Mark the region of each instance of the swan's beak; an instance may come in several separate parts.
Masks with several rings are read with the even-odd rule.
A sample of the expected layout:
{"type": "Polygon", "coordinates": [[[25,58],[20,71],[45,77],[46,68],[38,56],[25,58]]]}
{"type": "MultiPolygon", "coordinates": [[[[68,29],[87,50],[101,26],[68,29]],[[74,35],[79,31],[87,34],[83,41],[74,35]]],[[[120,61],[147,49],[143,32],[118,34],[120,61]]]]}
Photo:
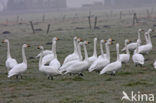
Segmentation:
{"type": "Polygon", "coordinates": [[[114,39],[110,38],[111,41],[116,41],[114,39]]]}
{"type": "Polygon", "coordinates": [[[104,40],[104,43],[108,42],[106,41],[108,40],[104,40]]]}
{"type": "Polygon", "coordinates": [[[56,40],[61,40],[58,38],[56,38],[56,40]]]}
{"type": "Polygon", "coordinates": [[[38,46],[37,49],[40,49],[40,46],[38,46]]]}
{"type": "Polygon", "coordinates": [[[141,31],[143,32],[146,31],[142,29],[141,31]]]}
{"type": "Polygon", "coordinates": [[[27,47],[31,47],[28,43],[27,46],[27,47]]]}
{"type": "Polygon", "coordinates": [[[5,40],[3,40],[2,43],[5,43],[5,40]]]}
{"type": "Polygon", "coordinates": [[[87,44],[90,44],[89,40],[88,42],[87,40],[87,44]]]}
{"type": "Polygon", "coordinates": [[[80,38],[77,39],[81,42],[84,41],[80,38]]]}
{"type": "Polygon", "coordinates": [[[130,40],[127,42],[131,43],[133,41],[130,40]]]}

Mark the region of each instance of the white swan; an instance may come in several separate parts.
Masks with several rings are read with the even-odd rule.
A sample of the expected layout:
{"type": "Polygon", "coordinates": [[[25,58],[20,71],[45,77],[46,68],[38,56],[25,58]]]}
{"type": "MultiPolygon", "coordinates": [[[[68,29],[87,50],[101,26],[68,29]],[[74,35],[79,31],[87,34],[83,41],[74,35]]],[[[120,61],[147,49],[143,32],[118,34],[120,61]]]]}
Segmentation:
{"type": "MultiPolygon", "coordinates": [[[[131,43],[127,45],[128,50],[133,51],[136,49],[137,45],[136,41],[135,43],[131,43]]],[[[141,29],[139,29],[138,32],[138,39],[137,40],[140,45],[141,43],[141,37],[140,36],[142,31],[145,31],[141,29]]],[[[126,47],[125,47],[121,50],[124,51],[126,50],[126,47]]]]}
{"type": "Polygon", "coordinates": [[[132,57],[132,59],[135,65],[137,66],[138,65],[142,65],[140,66],[144,65],[144,57],[141,53],[140,55],[138,49],[139,45],[139,41],[137,41],[138,43],[137,44],[136,53],[135,51],[132,57]]]}
{"type": "Polygon", "coordinates": [[[122,66],[119,55],[119,45],[117,42],[116,46],[117,56],[117,60],[114,62],[109,64],[105,67],[104,67],[100,73],[100,75],[104,74],[108,72],[113,72],[115,74],[117,70],[119,70],[122,66]]]}
{"type": "Polygon", "coordinates": [[[145,45],[139,46],[138,51],[138,53],[144,54],[148,54],[152,49],[153,45],[152,47],[151,37],[149,33],[150,32],[146,32],[145,34],[147,37],[147,43],[145,45]]]}
{"type": "Polygon", "coordinates": [[[8,39],[6,39],[1,42],[3,43],[7,43],[7,61],[6,59],[5,64],[6,66],[8,71],[12,69],[16,64],[17,66],[17,61],[13,58],[11,57],[10,50],[10,44],[8,39]]]}
{"type": "MultiPolygon", "coordinates": [[[[50,54],[47,55],[42,58],[42,64],[49,64],[54,58],[54,53],[50,54]]],[[[53,51],[56,45],[56,43],[53,43],[58,40],[60,40],[58,38],[54,37],[52,43],[52,51],[53,51]]]]}
{"type": "MultiPolygon", "coordinates": [[[[55,49],[53,50],[55,57],[55,58],[51,64],[50,66],[46,66],[43,64],[42,63],[42,59],[43,55],[42,54],[40,55],[39,66],[39,71],[44,73],[48,75],[48,79],[51,79],[52,81],[53,77],[54,76],[62,74],[61,73],[58,69],[60,66],[60,64],[58,60],[57,61],[57,56],[55,54],[55,49]]],[[[40,46],[37,48],[42,50],[41,53],[42,53],[44,49],[43,46],[40,46]]]]}
{"type": "Polygon", "coordinates": [[[80,59],[79,58],[78,49],[77,45],[78,47],[78,42],[82,41],[81,40],[80,38],[74,37],[73,40],[74,48],[74,52],[66,57],[63,64],[64,65],[69,62],[76,60],[80,59]]]}
{"type": "Polygon", "coordinates": [[[79,59],[74,60],[67,63],[61,66],[59,70],[62,72],[64,72],[66,69],[67,68],[72,65],[78,62],[82,61],[83,57],[82,59],[81,47],[83,44],[83,42],[79,42],[81,43],[78,43],[78,49],[79,59]]]}
{"type": "Polygon", "coordinates": [[[22,79],[22,75],[27,69],[27,60],[25,54],[25,48],[30,47],[28,44],[23,44],[22,49],[22,54],[23,62],[14,66],[9,72],[8,74],[8,78],[9,78],[16,75],[18,79],[19,74],[20,75],[22,79]]]}
{"type": "Polygon", "coordinates": [[[91,65],[97,58],[97,38],[94,38],[94,47],[93,56],[89,57],[88,59],[91,65]]]}
{"type": "Polygon", "coordinates": [[[129,51],[127,47],[127,43],[130,42],[127,38],[125,41],[126,53],[127,54],[121,54],[119,55],[120,57],[121,62],[125,64],[127,64],[128,63],[130,59],[130,55],[129,51]]]}
{"type": "MultiPolygon", "coordinates": [[[[38,58],[42,55],[41,54],[43,55],[43,57],[50,54],[53,54],[53,50],[44,50],[43,53],[39,53],[39,54],[35,57],[38,58]]],[[[55,37],[56,40],[60,40],[59,39],[55,37]]],[[[52,41],[52,43],[54,39],[53,37],[52,41]]],[[[53,48],[53,45],[52,46],[53,48]]]]}
{"type": "Polygon", "coordinates": [[[156,60],[153,65],[156,70],[156,60]]]}
{"type": "Polygon", "coordinates": [[[85,55],[85,60],[76,62],[76,63],[72,65],[67,68],[65,73],[64,74],[72,73],[73,74],[81,73],[86,70],[87,70],[90,65],[88,58],[88,52],[87,54],[86,44],[88,44],[87,40],[86,42],[85,40],[83,44],[85,55]]]}
{"type": "Polygon", "coordinates": [[[104,67],[110,63],[110,55],[109,46],[109,42],[108,42],[105,44],[106,52],[107,53],[106,57],[104,56],[103,47],[104,40],[101,40],[100,42],[100,46],[101,54],[96,61],[95,60],[91,66],[90,65],[89,72],[95,71],[93,70],[99,71],[104,68],[104,67]]]}

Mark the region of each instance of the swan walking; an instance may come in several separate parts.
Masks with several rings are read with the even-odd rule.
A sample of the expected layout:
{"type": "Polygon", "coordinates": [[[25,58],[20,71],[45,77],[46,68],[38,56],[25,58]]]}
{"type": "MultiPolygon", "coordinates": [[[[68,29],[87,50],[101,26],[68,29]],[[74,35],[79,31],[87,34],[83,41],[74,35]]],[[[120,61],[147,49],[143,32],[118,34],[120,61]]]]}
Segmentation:
{"type": "MultiPolygon", "coordinates": [[[[139,54],[139,49],[138,51],[139,43],[137,43],[136,53],[135,51],[132,57],[132,59],[135,65],[137,66],[138,65],[142,65],[140,66],[144,65],[144,56],[141,54],[139,54]]],[[[137,40],[137,42],[138,42],[138,41],[137,40]]]]}
{"type": "Polygon", "coordinates": [[[23,44],[22,49],[22,54],[23,62],[16,65],[10,70],[8,74],[8,78],[9,78],[16,75],[16,78],[18,78],[18,76],[21,76],[22,79],[22,75],[27,69],[27,61],[25,53],[25,48],[29,47],[31,46],[27,44],[23,44]]]}
{"type": "Polygon", "coordinates": [[[119,55],[120,57],[121,62],[125,64],[127,64],[128,63],[130,59],[130,55],[129,51],[127,47],[127,43],[131,42],[127,39],[125,41],[126,53],[127,54],[121,54],[119,55]]]}
{"type": "MultiPolygon", "coordinates": [[[[42,64],[49,64],[54,58],[54,53],[50,54],[49,54],[43,57],[42,60],[42,64]]],[[[56,38],[58,37],[54,37],[52,41],[52,50],[53,52],[56,45],[56,43],[53,43],[60,39],[56,38]]]]}
{"type": "MultiPolygon", "coordinates": [[[[58,60],[57,61],[57,56],[55,50],[56,49],[53,49],[54,55],[55,58],[51,64],[52,65],[46,66],[42,63],[42,59],[43,55],[42,54],[40,56],[39,63],[39,71],[44,73],[48,75],[48,79],[51,79],[52,81],[53,77],[53,76],[60,75],[61,75],[61,73],[58,69],[60,66],[60,64],[58,60]]],[[[43,53],[44,48],[42,47],[44,46],[39,46],[38,49],[41,49],[41,53],[42,53],[43,53]]]]}
{"type": "Polygon", "coordinates": [[[17,59],[12,58],[10,52],[10,44],[8,39],[6,39],[1,42],[3,43],[7,43],[7,60],[5,62],[6,67],[9,72],[14,66],[18,64],[16,60],[17,59]]]}
{"type": "Polygon", "coordinates": [[[95,71],[93,70],[97,71],[101,71],[101,69],[102,69],[107,65],[110,63],[110,52],[109,47],[110,43],[108,41],[105,45],[106,51],[106,55],[104,55],[103,46],[104,40],[101,40],[100,42],[100,46],[101,54],[96,61],[95,60],[91,66],[90,65],[89,72],[95,71]]]}
{"type": "Polygon", "coordinates": [[[109,64],[101,70],[100,75],[104,74],[108,72],[112,72],[114,75],[118,69],[119,70],[122,66],[122,64],[120,60],[119,53],[119,45],[117,42],[116,46],[117,56],[117,60],[114,62],[109,64]]]}
{"type": "Polygon", "coordinates": [[[88,54],[87,51],[86,46],[88,43],[89,42],[85,41],[83,42],[83,46],[85,54],[85,59],[83,61],[79,61],[75,63],[67,68],[65,73],[64,74],[72,73],[73,74],[79,74],[88,69],[90,65],[88,58],[88,54]]]}
{"type": "MultiPolygon", "coordinates": [[[[131,43],[127,45],[128,50],[133,51],[135,50],[137,46],[137,42],[133,43],[131,43]]],[[[140,45],[141,43],[141,37],[140,36],[142,31],[145,31],[141,29],[139,29],[137,33],[138,33],[138,39],[137,40],[140,45]]],[[[121,50],[124,51],[126,50],[126,47],[125,47],[121,50]]]]}

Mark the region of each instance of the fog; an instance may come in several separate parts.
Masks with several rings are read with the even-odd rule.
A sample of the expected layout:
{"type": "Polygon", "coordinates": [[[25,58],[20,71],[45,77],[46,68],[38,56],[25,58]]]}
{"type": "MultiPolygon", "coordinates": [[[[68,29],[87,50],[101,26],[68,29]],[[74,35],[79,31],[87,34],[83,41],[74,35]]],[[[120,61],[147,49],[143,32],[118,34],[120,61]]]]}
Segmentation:
{"type": "Polygon", "coordinates": [[[156,0],[0,0],[0,12],[5,11],[28,10],[46,9],[53,10],[51,9],[66,8],[75,8],[88,7],[93,8],[91,7],[102,8],[131,8],[148,7],[146,6],[151,7],[156,5],[156,0]]]}

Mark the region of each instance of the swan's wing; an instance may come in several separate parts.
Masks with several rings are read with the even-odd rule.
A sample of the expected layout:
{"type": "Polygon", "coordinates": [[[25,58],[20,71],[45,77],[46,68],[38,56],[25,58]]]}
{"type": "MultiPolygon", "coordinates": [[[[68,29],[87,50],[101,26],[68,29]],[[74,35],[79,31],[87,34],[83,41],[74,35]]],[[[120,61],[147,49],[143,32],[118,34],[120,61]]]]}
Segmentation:
{"type": "Polygon", "coordinates": [[[53,66],[54,68],[59,69],[61,65],[59,61],[56,59],[55,59],[51,61],[49,66],[53,66]]]}
{"type": "Polygon", "coordinates": [[[54,54],[50,54],[45,56],[42,58],[42,64],[49,64],[54,58],[54,54]]]}
{"type": "Polygon", "coordinates": [[[45,56],[49,54],[52,54],[53,52],[49,50],[44,50],[43,53],[40,53],[35,57],[38,58],[42,55],[43,56],[45,56]]]}
{"type": "Polygon", "coordinates": [[[88,58],[88,59],[91,65],[96,59],[97,61],[97,57],[93,56],[91,57],[88,58]]]}
{"type": "Polygon", "coordinates": [[[12,69],[14,66],[18,64],[16,60],[12,58],[8,58],[10,59],[7,59],[6,63],[7,67],[8,68],[12,69]]]}
{"type": "Polygon", "coordinates": [[[20,64],[18,64],[13,67],[9,72],[8,74],[8,78],[9,78],[15,75],[25,72],[27,68],[26,64],[22,63],[20,64]]]}
{"type": "Polygon", "coordinates": [[[137,46],[137,43],[131,43],[127,45],[127,48],[130,50],[135,50],[137,46]]]}
{"type": "Polygon", "coordinates": [[[79,58],[78,54],[74,53],[69,55],[65,58],[63,65],[64,64],[65,64],[71,61],[79,59],[79,58]]]}

